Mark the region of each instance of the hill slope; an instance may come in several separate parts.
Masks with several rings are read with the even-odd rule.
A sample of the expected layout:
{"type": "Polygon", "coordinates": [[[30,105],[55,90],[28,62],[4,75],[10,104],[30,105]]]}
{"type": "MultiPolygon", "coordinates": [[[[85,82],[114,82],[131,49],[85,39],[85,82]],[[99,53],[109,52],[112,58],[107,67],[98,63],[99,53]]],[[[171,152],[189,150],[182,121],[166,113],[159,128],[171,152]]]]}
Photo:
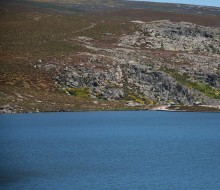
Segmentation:
{"type": "MultiPolygon", "coordinates": [[[[193,7],[185,9],[186,5],[180,7],[176,5],[164,4],[144,3],[146,9],[137,9],[144,6],[139,2],[109,1],[69,1],[59,3],[52,1],[19,1],[1,2],[1,34],[0,59],[1,69],[0,82],[1,112],[68,111],[93,110],[146,109],[153,107],[171,103],[180,106],[188,106],[200,102],[207,105],[219,105],[220,71],[219,63],[220,57],[220,49],[219,9],[210,7],[193,7]],[[176,13],[175,6],[181,8],[183,13],[176,13]],[[128,9],[132,3],[134,9],[128,9]]],[[[204,106],[195,110],[204,110],[204,106]]],[[[211,111],[217,110],[214,108],[207,108],[211,111]]]]}

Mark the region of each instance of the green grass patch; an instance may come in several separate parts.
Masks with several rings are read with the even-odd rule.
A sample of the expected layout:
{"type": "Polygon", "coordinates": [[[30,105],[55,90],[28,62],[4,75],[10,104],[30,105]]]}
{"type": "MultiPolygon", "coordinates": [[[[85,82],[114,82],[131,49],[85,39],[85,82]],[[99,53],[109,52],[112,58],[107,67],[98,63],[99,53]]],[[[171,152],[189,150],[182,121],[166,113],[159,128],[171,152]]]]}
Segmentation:
{"type": "Polygon", "coordinates": [[[127,96],[127,100],[130,100],[136,102],[140,104],[145,104],[145,102],[143,100],[139,99],[140,98],[134,95],[130,94],[127,96]]]}
{"type": "Polygon", "coordinates": [[[89,98],[90,96],[89,88],[88,87],[85,87],[81,88],[68,88],[64,90],[70,94],[70,95],[84,98],[89,98]]]}
{"type": "Polygon", "coordinates": [[[187,86],[187,87],[195,89],[201,92],[207,96],[211,98],[218,99],[220,99],[220,90],[218,89],[216,89],[206,84],[202,83],[198,81],[192,81],[190,80],[190,76],[186,74],[181,75],[175,70],[174,69],[162,68],[163,71],[169,74],[174,78],[180,83],[187,86]]]}

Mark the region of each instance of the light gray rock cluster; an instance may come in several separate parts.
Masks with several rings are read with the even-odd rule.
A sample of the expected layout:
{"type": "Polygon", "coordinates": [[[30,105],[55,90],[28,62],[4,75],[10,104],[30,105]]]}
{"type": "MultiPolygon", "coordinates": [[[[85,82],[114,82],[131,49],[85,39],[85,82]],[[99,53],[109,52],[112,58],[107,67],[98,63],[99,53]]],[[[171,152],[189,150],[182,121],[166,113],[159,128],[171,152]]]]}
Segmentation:
{"type": "Polygon", "coordinates": [[[93,68],[83,67],[68,67],[64,68],[58,77],[56,78],[59,83],[68,88],[76,88],[89,87],[91,94],[92,97],[111,100],[113,99],[118,100],[123,98],[124,97],[124,93],[122,88],[123,86],[122,80],[123,76],[122,71],[120,67],[120,65],[115,65],[111,67],[110,67],[108,71],[104,71],[99,69],[93,68]]]}
{"type": "Polygon", "coordinates": [[[0,107],[0,113],[14,113],[13,108],[8,104],[6,105],[4,105],[0,107]]]}
{"type": "Polygon", "coordinates": [[[125,47],[140,46],[144,46],[150,49],[160,49],[172,51],[177,51],[196,52],[205,53],[220,54],[220,30],[216,28],[205,27],[196,25],[191,23],[184,22],[174,23],[166,20],[164,21],[156,21],[144,24],[140,30],[132,35],[128,36],[124,36],[121,40],[120,45],[125,47]]]}

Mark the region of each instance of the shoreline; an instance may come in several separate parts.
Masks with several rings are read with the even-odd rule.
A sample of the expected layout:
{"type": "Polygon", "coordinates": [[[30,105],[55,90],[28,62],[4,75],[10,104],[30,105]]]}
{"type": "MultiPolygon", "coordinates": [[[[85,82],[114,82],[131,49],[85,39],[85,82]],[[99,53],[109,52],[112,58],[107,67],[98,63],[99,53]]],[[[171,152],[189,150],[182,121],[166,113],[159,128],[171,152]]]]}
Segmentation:
{"type": "MultiPolygon", "coordinates": [[[[154,107],[154,108],[147,109],[139,108],[141,109],[136,108],[132,109],[103,109],[81,110],[63,110],[39,111],[31,111],[17,112],[13,112],[13,111],[9,113],[0,112],[0,115],[3,115],[8,114],[6,115],[13,114],[30,114],[47,113],[66,113],[83,112],[115,112],[124,111],[122,112],[129,111],[141,111],[158,112],[189,112],[206,113],[220,113],[220,109],[212,107],[196,106],[186,106],[189,108],[193,108],[191,109],[171,109],[167,108],[163,109],[158,109],[154,107]],[[215,108],[212,110],[210,110],[206,108],[215,108]],[[201,108],[205,108],[206,109],[201,109],[201,108]]],[[[164,107],[166,106],[162,106],[160,107],[164,107]]]]}

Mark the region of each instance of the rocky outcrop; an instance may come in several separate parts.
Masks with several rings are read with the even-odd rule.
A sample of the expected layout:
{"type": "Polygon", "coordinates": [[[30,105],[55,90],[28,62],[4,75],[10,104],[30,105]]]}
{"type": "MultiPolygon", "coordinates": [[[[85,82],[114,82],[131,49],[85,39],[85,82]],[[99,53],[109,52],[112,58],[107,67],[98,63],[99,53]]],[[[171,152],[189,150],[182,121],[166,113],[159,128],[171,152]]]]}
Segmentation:
{"type": "Polygon", "coordinates": [[[56,78],[59,88],[77,88],[88,87],[92,98],[97,98],[111,100],[128,100],[127,106],[134,104],[129,101],[135,101],[139,104],[149,104],[153,102],[160,104],[165,104],[169,102],[173,102],[177,104],[192,105],[198,101],[204,104],[220,104],[219,87],[220,89],[220,30],[217,28],[213,28],[198,26],[194,24],[182,22],[178,23],[173,23],[169,21],[157,21],[143,24],[140,30],[129,36],[123,36],[119,41],[118,48],[101,48],[92,43],[92,38],[88,44],[87,38],[83,37],[75,39],[96,53],[86,55],[90,57],[82,64],[60,68],[60,71],[56,78]]]}
{"type": "Polygon", "coordinates": [[[205,53],[211,53],[220,54],[220,30],[213,28],[200,26],[190,23],[185,22],[175,23],[166,20],[164,21],[157,21],[149,23],[144,24],[140,30],[133,35],[122,38],[120,45],[128,47],[135,46],[143,46],[150,49],[160,49],[172,51],[181,51],[205,53]]]}
{"type": "Polygon", "coordinates": [[[1,106],[0,109],[0,113],[14,113],[13,109],[8,103],[7,105],[1,106]]]}

